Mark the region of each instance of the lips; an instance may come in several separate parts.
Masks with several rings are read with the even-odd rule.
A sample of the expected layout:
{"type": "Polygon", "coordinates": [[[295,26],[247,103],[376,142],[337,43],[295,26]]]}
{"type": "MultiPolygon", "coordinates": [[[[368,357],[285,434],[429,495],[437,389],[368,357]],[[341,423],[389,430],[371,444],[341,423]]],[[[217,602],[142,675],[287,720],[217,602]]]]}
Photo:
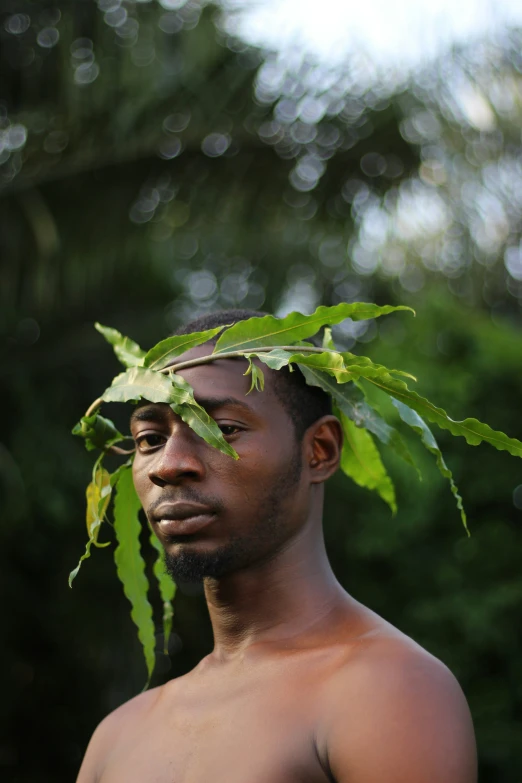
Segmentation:
{"type": "Polygon", "coordinates": [[[178,501],[180,502],[160,504],[154,511],[151,520],[164,535],[191,535],[208,526],[215,518],[215,513],[212,508],[198,503],[178,501]]]}

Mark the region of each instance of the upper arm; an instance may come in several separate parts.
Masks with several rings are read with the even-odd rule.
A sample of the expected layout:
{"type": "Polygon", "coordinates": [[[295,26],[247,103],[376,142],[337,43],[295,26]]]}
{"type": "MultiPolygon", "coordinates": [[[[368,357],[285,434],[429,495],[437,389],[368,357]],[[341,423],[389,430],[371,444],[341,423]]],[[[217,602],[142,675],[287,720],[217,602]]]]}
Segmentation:
{"type": "Polygon", "coordinates": [[[476,753],[473,729],[467,703],[457,682],[447,668],[427,654],[414,652],[406,655],[385,657],[372,665],[365,663],[357,680],[345,689],[341,688],[332,710],[326,742],[328,763],[336,783],[424,783],[476,783],[476,753]]]}

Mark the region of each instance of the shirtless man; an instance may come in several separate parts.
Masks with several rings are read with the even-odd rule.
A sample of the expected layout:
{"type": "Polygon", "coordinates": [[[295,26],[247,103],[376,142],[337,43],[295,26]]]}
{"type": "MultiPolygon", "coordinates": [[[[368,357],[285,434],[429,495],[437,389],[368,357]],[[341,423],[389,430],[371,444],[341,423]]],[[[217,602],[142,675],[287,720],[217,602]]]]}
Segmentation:
{"type": "MultiPolygon", "coordinates": [[[[215,641],[215,648],[191,673],[137,696],[107,716],[94,733],[79,774],[78,783],[380,783],[476,783],[476,755],[471,717],[460,687],[445,666],[394,627],[348,595],[334,577],[325,552],[322,529],[324,483],[338,468],[342,438],[339,422],[330,412],[329,399],[321,390],[306,385],[299,372],[271,371],[264,366],[266,391],[247,394],[250,384],[243,360],[226,359],[180,371],[194,389],[197,400],[209,411],[241,458],[237,462],[205,443],[164,404],[143,404],[135,410],[130,423],[137,450],[134,463],[134,484],[154,531],[164,547],[167,565],[173,577],[183,581],[203,580],[215,641]]],[[[253,312],[228,311],[191,322],[179,332],[199,331],[252,316],[253,312]]],[[[184,354],[184,360],[209,354],[208,343],[184,354]]]]}

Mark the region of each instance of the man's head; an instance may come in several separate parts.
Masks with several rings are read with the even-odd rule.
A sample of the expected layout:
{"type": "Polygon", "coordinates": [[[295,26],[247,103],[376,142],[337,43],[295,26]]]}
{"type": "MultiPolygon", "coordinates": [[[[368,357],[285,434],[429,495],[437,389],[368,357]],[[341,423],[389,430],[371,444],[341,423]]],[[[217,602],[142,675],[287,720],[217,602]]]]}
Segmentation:
{"type": "MultiPolygon", "coordinates": [[[[273,371],[263,366],[266,381],[265,390],[248,393],[251,379],[243,377],[247,363],[242,359],[222,359],[188,368],[179,372],[193,387],[196,399],[215,419],[224,435],[240,456],[237,462],[205,443],[165,404],[140,406],[132,417],[132,432],[137,444],[134,472],[136,488],[152,526],[165,548],[167,565],[173,577],[181,581],[193,581],[205,576],[219,577],[273,556],[307,525],[318,522],[318,487],[337,467],[341,439],[339,425],[331,413],[329,397],[319,389],[307,386],[299,371],[273,371]]],[[[250,311],[224,311],[190,322],[177,334],[190,333],[232,323],[262,314],[250,311]]],[[[175,362],[206,356],[214,347],[205,343],[179,357],[175,362]]]]}
{"type": "MultiPolygon", "coordinates": [[[[305,431],[315,421],[321,417],[332,413],[332,405],[330,396],[321,389],[307,384],[301,372],[296,367],[292,373],[286,366],[280,370],[272,373],[272,387],[277,397],[287,412],[294,425],[296,438],[301,441],[305,431]]],[[[267,314],[259,311],[244,309],[230,309],[215,312],[200,317],[177,329],[173,334],[180,335],[208,330],[221,326],[225,327],[250,318],[263,316],[267,314]]],[[[209,344],[214,345],[219,338],[219,332],[209,344]]],[[[267,372],[266,366],[261,364],[262,371],[267,372]]]]}

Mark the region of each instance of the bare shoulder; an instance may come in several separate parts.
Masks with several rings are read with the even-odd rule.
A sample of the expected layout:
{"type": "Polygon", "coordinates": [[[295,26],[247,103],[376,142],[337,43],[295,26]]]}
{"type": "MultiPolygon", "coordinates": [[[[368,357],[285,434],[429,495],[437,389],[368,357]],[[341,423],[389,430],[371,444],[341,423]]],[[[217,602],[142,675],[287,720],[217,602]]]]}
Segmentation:
{"type": "Polygon", "coordinates": [[[465,697],[456,679],[445,665],[410,639],[382,620],[358,640],[341,666],[332,674],[327,687],[325,730],[322,739],[323,752],[334,779],[340,783],[381,783],[384,779],[389,783],[476,783],[476,751],[471,717],[465,697]]]}
{"type": "Polygon", "coordinates": [[[100,771],[105,763],[109,750],[113,749],[118,736],[139,723],[155,707],[165,686],[161,686],[142,693],[123,704],[104,718],[94,732],[88,747],[78,776],[77,783],[96,783],[100,775],[100,771]]]}

